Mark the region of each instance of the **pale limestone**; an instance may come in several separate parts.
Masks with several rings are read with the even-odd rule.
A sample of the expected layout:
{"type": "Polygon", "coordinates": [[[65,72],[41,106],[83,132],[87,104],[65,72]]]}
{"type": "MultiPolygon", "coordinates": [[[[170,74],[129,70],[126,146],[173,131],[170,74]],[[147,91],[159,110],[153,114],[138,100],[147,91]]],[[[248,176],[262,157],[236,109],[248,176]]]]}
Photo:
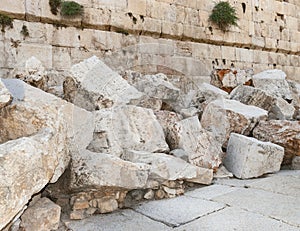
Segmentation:
{"type": "Polygon", "coordinates": [[[281,146],[268,142],[264,142],[248,137],[235,133],[231,133],[227,148],[227,152],[225,157],[223,163],[227,169],[231,172],[238,178],[245,179],[249,178],[258,177],[266,173],[270,173],[279,171],[283,158],[284,154],[284,150],[281,146]]]}
{"type": "Polygon", "coordinates": [[[25,231],[49,231],[58,229],[60,220],[61,208],[57,205],[48,199],[49,198],[44,197],[44,198],[39,199],[35,204],[27,208],[21,217],[21,221],[20,226],[25,231]]]}
{"type": "Polygon", "coordinates": [[[118,105],[127,104],[139,99],[142,97],[142,93],[130,85],[118,74],[112,70],[99,59],[95,56],[94,56],[76,65],[72,66],[71,71],[72,78],[69,78],[64,84],[64,91],[66,99],[79,106],[91,111],[103,108],[107,108],[118,105]]]}
{"type": "Polygon", "coordinates": [[[240,101],[240,102],[248,105],[252,105],[266,110],[269,112],[269,119],[292,119],[295,111],[295,108],[287,102],[281,98],[279,97],[274,96],[261,89],[248,86],[245,86],[241,85],[236,88],[232,91],[230,95],[230,99],[240,101]]]}
{"type": "Polygon", "coordinates": [[[122,155],[122,159],[136,163],[144,163],[150,165],[151,167],[149,176],[148,181],[150,181],[149,185],[151,185],[151,181],[155,181],[161,183],[167,181],[184,180],[190,182],[205,184],[211,184],[213,176],[213,171],[209,169],[201,168],[188,163],[185,161],[176,157],[162,153],[152,153],[133,151],[128,150],[122,155]]]}
{"type": "Polygon", "coordinates": [[[149,171],[150,167],[145,164],[128,162],[121,159],[113,155],[102,153],[97,153],[86,150],[82,150],[78,155],[72,155],[71,174],[71,178],[70,187],[73,189],[79,189],[85,187],[93,188],[110,187],[114,187],[126,189],[134,189],[141,188],[145,187],[149,175],[149,171]]]}
{"type": "Polygon", "coordinates": [[[233,132],[242,134],[249,135],[251,131],[256,125],[260,121],[266,120],[268,115],[267,111],[257,107],[253,106],[249,106],[241,103],[235,100],[219,99],[214,101],[213,101],[207,105],[202,115],[201,122],[202,126],[207,130],[213,133],[216,138],[223,146],[227,146],[227,142],[231,133],[233,132]]]}
{"type": "Polygon", "coordinates": [[[93,151],[109,153],[116,156],[120,156],[124,150],[130,149],[133,150],[153,152],[165,152],[169,150],[169,148],[166,142],[163,130],[156,118],[152,110],[130,105],[126,106],[114,107],[110,109],[104,109],[100,110],[95,113],[95,132],[93,141],[88,148],[93,151]]]}
{"type": "Polygon", "coordinates": [[[197,218],[224,208],[225,206],[224,204],[191,197],[183,196],[167,200],[153,201],[146,203],[144,203],[138,206],[133,208],[134,210],[151,218],[169,225],[169,226],[176,227],[180,225],[191,221],[197,218]]]}
{"type": "Polygon", "coordinates": [[[285,195],[274,193],[268,192],[263,190],[255,189],[239,189],[212,199],[220,203],[225,203],[232,207],[236,206],[244,210],[251,212],[262,214],[265,216],[280,220],[288,224],[298,228],[300,225],[299,221],[300,209],[300,199],[297,197],[293,197],[285,195]],[[276,206],[274,206],[274,202],[276,202],[276,206]]]}
{"type": "Polygon", "coordinates": [[[197,116],[195,116],[180,121],[175,123],[170,129],[169,141],[167,142],[171,145],[171,149],[183,149],[188,156],[190,164],[191,163],[198,166],[213,169],[217,169],[221,163],[223,155],[221,148],[221,144],[208,132],[204,129],[202,127],[197,116]]]}
{"type": "Polygon", "coordinates": [[[277,97],[281,97],[286,100],[292,100],[292,96],[289,87],[288,83],[285,78],[286,78],[286,74],[283,71],[279,70],[268,70],[257,74],[253,76],[253,83],[254,87],[261,89],[265,91],[271,95],[273,95],[277,97]]]}
{"type": "Polygon", "coordinates": [[[234,207],[229,207],[224,209],[200,218],[187,224],[175,229],[177,231],[198,231],[200,226],[204,230],[217,231],[222,230],[226,231],[239,230],[249,231],[256,230],[266,230],[270,231],[275,230],[284,230],[295,231],[299,229],[296,227],[268,217],[266,217],[260,214],[246,211],[242,209],[234,207]]]}

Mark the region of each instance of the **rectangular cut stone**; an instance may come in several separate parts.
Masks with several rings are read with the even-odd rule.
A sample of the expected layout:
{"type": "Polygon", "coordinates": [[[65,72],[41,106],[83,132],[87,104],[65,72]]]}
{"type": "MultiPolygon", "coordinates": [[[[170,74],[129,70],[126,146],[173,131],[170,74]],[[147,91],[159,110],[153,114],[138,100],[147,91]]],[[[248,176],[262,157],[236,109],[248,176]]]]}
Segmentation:
{"type": "Polygon", "coordinates": [[[185,196],[203,199],[210,200],[214,197],[223,195],[232,191],[237,190],[236,188],[230,186],[224,185],[212,185],[210,186],[204,187],[193,190],[186,193],[185,192],[185,196]]]}
{"type": "Polygon", "coordinates": [[[221,203],[225,203],[233,207],[237,206],[250,212],[260,213],[265,216],[273,218],[295,226],[300,226],[300,219],[299,221],[300,213],[300,197],[294,197],[268,192],[263,190],[253,189],[240,189],[218,197],[213,198],[213,200],[221,203]]]}
{"type": "Polygon", "coordinates": [[[225,167],[235,175],[236,177],[244,179],[256,177],[260,176],[266,173],[275,172],[280,170],[280,166],[282,162],[284,154],[284,148],[278,145],[268,142],[264,142],[248,137],[238,134],[232,133],[229,140],[227,150],[227,155],[225,156],[224,163],[225,167]]]}
{"type": "Polygon", "coordinates": [[[159,222],[154,221],[145,216],[131,210],[126,210],[115,213],[106,215],[97,216],[93,216],[83,220],[77,221],[71,221],[65,222],[66,226],[70,229],[74,231],[79,231],[102,230],[103,227],[107,231],[111,231],[122,230],[126,231],[135,230],[151,231],[156,230],[163,231],[170,230],[169,227],[159,222]]]}
{"type": "Polygon", "coordinates": [[[177,231],[195,231],[204,230],[217,231],[248,230],[285,230],[294,231],[298,230],[298,228],[270,218],[256,213],[250,212],[234,207],[230,207],[201,218],[175,229],[177,231]]]}
{"type": "Polygon", "coordinates": [[[199,217],[203,216],[221,209],[225,207],[225,205],[221,203],[218,203],[201,199],[188,197],[184,196],[179,197],[167,200],[153,201],[146,203],[142,204],[134,209],[134,210],[143,214],[155,220],[157,220],[174,227],[178,226],[181,224],[189,222],[199,217]]]}

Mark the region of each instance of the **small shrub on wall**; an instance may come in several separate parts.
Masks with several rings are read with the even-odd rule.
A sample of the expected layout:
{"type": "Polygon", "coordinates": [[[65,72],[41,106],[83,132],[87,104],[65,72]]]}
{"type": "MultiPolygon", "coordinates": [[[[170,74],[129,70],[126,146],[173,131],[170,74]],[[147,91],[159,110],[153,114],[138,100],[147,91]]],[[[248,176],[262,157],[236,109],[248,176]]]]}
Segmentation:
{"type": "Polygon", "coordinates": [[[1,32],[5,32],[5,28],[8,27],[13,28],[13,19],[6,15],[2,14],[0,14],[0,18],[1,32]]]}
{"type": "Polygon", "coordinates": [[[69,17],[78,16],[82,14],[83,12],[83,6],[77,3],[78,2],[71,1],[53,0],[49,0],[50,9],[52,13],[52,14],[57,15],[59,11],[62,16],[69,17]]]}
{"type": "Polygon", "coordinates": [[[223,31],[227,31],[230,26],[238,26],[237,21],[239,20],[238,19],[235,8],[230,5],[229,2],[223,1],[221,1],[215,5],[210,16],[209,15],[209,20],[215,24],[223,31]]]}
{"type": "Polygon", "coordinates": [[[64,16],[77,16],[82,14],[83,10],[83,6],[73,1],[65,1],[61,3],[61,15],[64,16]]]}

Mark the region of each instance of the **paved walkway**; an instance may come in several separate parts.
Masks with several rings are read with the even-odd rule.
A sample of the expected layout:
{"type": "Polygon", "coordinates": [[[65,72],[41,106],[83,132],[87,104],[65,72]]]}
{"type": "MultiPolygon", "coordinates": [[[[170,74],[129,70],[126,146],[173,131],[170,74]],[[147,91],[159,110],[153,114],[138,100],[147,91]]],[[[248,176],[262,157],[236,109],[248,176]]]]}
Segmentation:
{"type": "Polygon", "coordinates": [[[300,171],[291,171],[285,170],[275,174],[271,174],[263,178],[249,180],[227,179],[219,179],[213,185],[196,189],[188,192],[183,196],[171,199],[156,201],[145,202],[131,209],[122,210],[111,214],[94,216],[84,220],[78,221],[65,221],[67,227],[74,231],[158,231],[162,230],[191,231],[231,231],[236,230],[263,231],[267,230],[276,231],[276,230],[285,231],[300,230],[300,171]]]}

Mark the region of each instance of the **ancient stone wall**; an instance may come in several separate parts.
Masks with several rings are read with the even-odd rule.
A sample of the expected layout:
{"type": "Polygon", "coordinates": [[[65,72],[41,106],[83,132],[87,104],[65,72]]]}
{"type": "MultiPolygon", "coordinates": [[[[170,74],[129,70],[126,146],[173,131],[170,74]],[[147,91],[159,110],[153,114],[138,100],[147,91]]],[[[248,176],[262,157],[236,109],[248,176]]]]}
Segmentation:
{"type": "Polygon", "coordinates": [[[93,55],[103,58],[107,64],[118,71],[122,71],[130,69],[146,73],[162,72],[171,75],[181,75],[190,77],[198,81],[206,81],[211,71],[214,66],[245,68],[254,68],[255,74],[261,70],[277,68],[284,70],[290,79],[300,80],[300,0],[241,0],[229,1],[237,10],[239,18],[239,27],[232,27],[225,34],[207,20],[215,2],[210,0],[75,0],[84,6],[84,15],[71,19],[53,15],[50,11],[49,0],[0,0],[0,13],[8,14],[14,18],[14,28],[8,28],[0,34],[0,75],[6,77],[17,68],[22,68],[26,59],[32,56],[38,57],[49,70],[53,69],[60,71],[68,70],[71,65],[93,55]],[[20,32],[24,24],[28,27],[29,36],[25,36],[20,32]]]}

